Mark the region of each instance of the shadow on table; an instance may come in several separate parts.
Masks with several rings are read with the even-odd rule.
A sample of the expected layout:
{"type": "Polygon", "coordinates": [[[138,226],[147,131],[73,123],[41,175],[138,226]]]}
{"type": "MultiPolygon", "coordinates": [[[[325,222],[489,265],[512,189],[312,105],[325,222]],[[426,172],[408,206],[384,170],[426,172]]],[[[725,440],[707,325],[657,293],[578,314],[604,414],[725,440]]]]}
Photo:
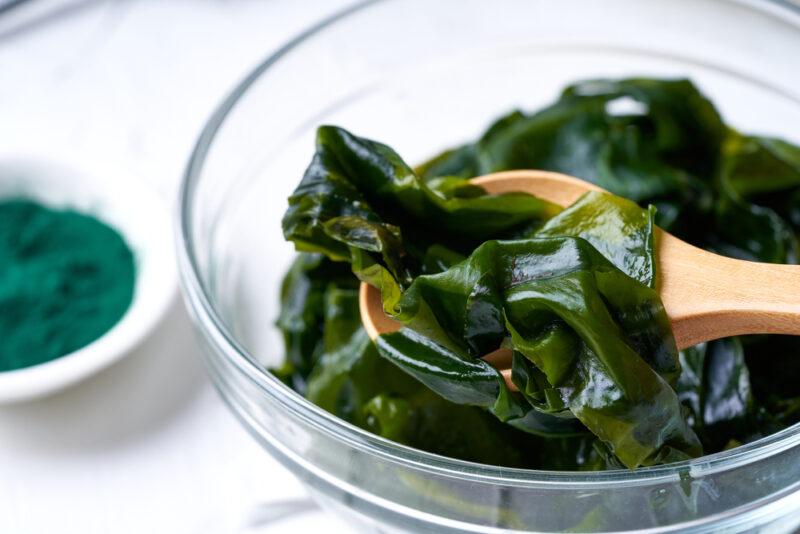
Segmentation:
{"type": "Polygon", "coordinates": [[[300,499],[290,499],[260,504],[252,509],[249,513],[242,528],[238,531],[243,534],[248,533],[262,532],[266,529],[270,529],[277,523],[287,519],[296,517],[311,512],[320,512],[318,506],[310,498],[302,498],[300,499]]]}
{"type": "Polygon", "coordinates": [[[189,404],[207,383],[196,343],[183,305],[176,299],[164,320],[148,339],[130,354],[109,368],[61,393],[41,400],[15,405],[0,407],[0,430],[4,440],[19,440],[18,445],[55,452],[90,454],[104,448],[126,446],[166,425],[189,404]]]}

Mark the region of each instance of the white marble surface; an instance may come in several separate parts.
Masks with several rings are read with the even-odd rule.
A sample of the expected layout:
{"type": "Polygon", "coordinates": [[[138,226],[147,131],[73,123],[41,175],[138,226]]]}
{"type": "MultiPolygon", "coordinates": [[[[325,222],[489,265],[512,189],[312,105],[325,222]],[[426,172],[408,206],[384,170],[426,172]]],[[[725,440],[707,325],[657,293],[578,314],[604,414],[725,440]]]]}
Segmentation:
{"type": "MultiPolygon", "coordinates": [[[[135,353],[92,379],[49,399],[0,409],[0,533],[127,533],[298,532],[317,527],[326,532],[347,531],[345,526],[315,510],[266,525],[265,519],[290,510],[307,508],[304,491],[296,480],[257,446],[222,405],[205,376],[182,304],[177,301],[168,319],[135,353]]],[[[204,121],[221,97],[266,54],[315,20],[348,4],[343,0],[293,2],[288,0],[154,0],[122,1],[35,0],[35,10],[0,16],[0,158],[24,153],[106,172],[114,180],[114,169],[121,167],[158,189],[171,204],[189,152],[204,121]],[[46,19],[52,7],[60,16],[46,19]]]]}

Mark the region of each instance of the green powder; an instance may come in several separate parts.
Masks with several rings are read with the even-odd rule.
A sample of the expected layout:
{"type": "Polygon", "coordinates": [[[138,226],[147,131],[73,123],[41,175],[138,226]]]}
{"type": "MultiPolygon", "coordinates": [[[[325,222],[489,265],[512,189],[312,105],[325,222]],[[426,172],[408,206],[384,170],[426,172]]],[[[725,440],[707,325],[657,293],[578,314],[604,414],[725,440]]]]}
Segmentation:
{"type": "Polygon", "coordinates": [[[0,371],[22,368],[51,360],[85,346],[100,337],[115,325],[124,314],[132,301],[135,281],[135,268],[133,254],[121,236],[114,230],[93,217],[71,211],[56,211],[27,200],[15,199],[0,202],[0,371]]]}

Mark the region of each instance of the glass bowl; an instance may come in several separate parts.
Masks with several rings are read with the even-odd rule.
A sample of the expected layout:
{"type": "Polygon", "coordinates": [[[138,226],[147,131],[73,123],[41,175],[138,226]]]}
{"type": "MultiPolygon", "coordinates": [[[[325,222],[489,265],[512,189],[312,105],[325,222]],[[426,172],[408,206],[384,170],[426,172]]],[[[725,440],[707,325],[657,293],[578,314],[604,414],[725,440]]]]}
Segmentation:
{"type": "Polygon", "coordinates": [[[187,168],[181,199],[179,250],[184,295],[204,344],[207,367],[223,399],[262,446],[301,479],[320,502],[368,530],[424,532],[527,531],[620,531],[637,529],[739,532],[749,530],[792,531],[800,525],[800,428],[796,426],[748,445],[687,462],[637,470],[580,473],[509,469],[454,460],[395,444],[349,425],[314,406],[266,372],[265,365],[281,361],[283,345],[275,328],[279,282],[294,252],[281,236],[280,220],[289,196],[313,154],[315,126],[330,122],[389,144],[410,162],[419,162],[449,146],[475,138],[494,118],[514,108],[535,109],[554,99],[562,86],[584,78],[634,76],[691,77],[717,104],[728,123],[748,132],[773,134],[800,143],[800,9],[784,2],[704,0],[637,1],[451,0],[388,0],[357,5],[307,30],[257,67],[218,108],[203,131],[187,168]]]}

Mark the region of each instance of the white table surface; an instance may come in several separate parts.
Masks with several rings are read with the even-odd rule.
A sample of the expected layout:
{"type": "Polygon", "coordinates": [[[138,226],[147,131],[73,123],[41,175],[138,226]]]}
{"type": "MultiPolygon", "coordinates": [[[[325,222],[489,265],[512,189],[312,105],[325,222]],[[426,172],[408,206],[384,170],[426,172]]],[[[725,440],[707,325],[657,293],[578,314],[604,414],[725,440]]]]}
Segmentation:
{"type": "MultiPolygon", "coordinates": [[[[316,510],[265,525],[265,518],[307,505],[304,489],[289,473],[261,450],[227,411],[206,378],[182,303],[177,302],[168,318],[142,346],[124,360],[74,388],[44,400],[0,409],[0,533],[138,533],[295,532],[317,528],[329,533],[344,532],[348,527],[316,510]]],[[[156,0],[121,1],[35,0],[26,15],[23,7],[0,17],[0,158],[26,154],[108,172],[121,167],[158,189],[173,206],[177,185],[190,150],[208,114],[233,85],[273,49],[312,22],[350,3],[345,0],[291,2],[287,0],[156,0]],[[46,16],[54,6],[61,14],[51,19],[46,16]]]]}

